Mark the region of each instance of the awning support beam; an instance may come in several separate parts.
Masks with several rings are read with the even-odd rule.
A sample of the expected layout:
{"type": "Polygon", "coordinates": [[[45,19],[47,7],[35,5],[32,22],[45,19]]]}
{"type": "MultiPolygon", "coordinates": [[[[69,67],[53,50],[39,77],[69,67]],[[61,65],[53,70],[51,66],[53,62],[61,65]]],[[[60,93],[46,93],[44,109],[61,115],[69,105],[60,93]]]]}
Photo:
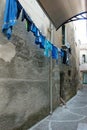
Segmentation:
{"type": "Polygon", "coordinates": [[[79,20],[87,20],[87,12],[82,12],[84,13],[81,13],[71,18],[66,21],[61,25],[60,25],[58,29],[57,27],[57,31],[62,25],[69,23],[69,22],[73,22],[79,20]],[[85,14],[85,16],[82,15],[85,14]],[[79,16],[80,16],[80,17],[79,18],[79,16]]]}

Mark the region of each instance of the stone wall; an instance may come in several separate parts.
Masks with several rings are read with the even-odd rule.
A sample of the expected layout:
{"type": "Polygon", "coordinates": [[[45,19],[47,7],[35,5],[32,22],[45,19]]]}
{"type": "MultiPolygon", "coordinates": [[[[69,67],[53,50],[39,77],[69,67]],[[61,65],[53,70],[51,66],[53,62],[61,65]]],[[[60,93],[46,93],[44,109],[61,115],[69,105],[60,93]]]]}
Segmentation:
{"type": "MultiPolygon", "coordinates": [[[[65,25],[66,33],[66,42],[68,42],[70,44],[71,48],[71,54],[69,56],[69,65],[63,64],[62,65],[61,59],[59,59],[59,63],[58,64],[59,68],[60,82],[60,96],[62,96],[62,98],[66,101],[70,99],[70,98],[76,94],[77,87],[78,83],[78,72],[76,64],[76,46],[75,41],[74,28],[73,23],[69,23],[65,25]]],[[[54,32],[55,37],[54,42],[57,46],[61,47],[62,45],[62,28],[61,28],[56,32],[54,32]]]]}
{"type": "MultiPolygon", "coordinates": [[[[51,64],[51,59],[49,58],[44,57],[43,50],[34,44],[35,38],[31,32],[28,33],[25,28],[25,23],[22,23],[19,19],[18,21],[15,27],[14,26],[12,37],[10,41],[8,41],[6,37],[0,32],[0,130],[26,130],[34,124],[46,116],[49,115],[50,111],[50,87],[52,84],[52,98],[53,110],[60,105],[60,73],[63,71],[65,74],[64,79],[63,86],[64,95],[67,95],[65,99],[68,99],[75,94],[75,87],[76,87],[74,83],[75,79],[74,80],[75,74],[75,57],[72,56],[72,60],[71,61],[73,62],[72,66],[68,67],[64,65],[61,64],[61,59],[59,59],[58,65],[55,60],[52,60],[52,67],[51,64]],[[68,76],[68,70],[71,70],[71,76],[68,76]]],[[[56,46],[61,47],[62,36],[61,33],[61,29],[56,32],[54,28],[54,37],[53,41],[56,46]]],[[[4,3],[5,2],[1,0],[1,4],[0,5],[2,8],[0,8],[1,12],[0,17],[0,29],[1,31],[4,3]]],[[[50,37],[50,33],[47,26],[47,35],[48,39],[50,37]]]]}
{"type": "MultiPolygon", "coordinates": [[[[50,96],[49,98],[50,92],[50,84],[49,80],[50,60],[49,58],[44,57],[43,50],[34,44],[35,39],[34,35],[30,32],[28,33],[25,28],[25,23],[22,23],[19,19],[16,25],[13,30],[12,38],[8,41],[6,37],[0,32],[0,130],[9,130],[18,129],[25,130],[46,116],[49,115],[50,111],[50,96]]],[[[53,102],[54,108],[53,108],[54,110],[57,105],[58,107],[57,96],[58,96],[59,78],[57,81],[56,76],[54,72],[55,77],[54,82],[56,81],[53,88],[53,102]]],[[[3,9],[1,8],[0,7],[2,14],[3,14],[4,7],[4,1],[1,1],[1,2],[3,9]]],[[[0,21],[0,31],[2,27],[2,21],[3,15],[2,16],[1,14],[0,21]]],[[[47,34],[48,37],[51,34],[47,34]]]]}

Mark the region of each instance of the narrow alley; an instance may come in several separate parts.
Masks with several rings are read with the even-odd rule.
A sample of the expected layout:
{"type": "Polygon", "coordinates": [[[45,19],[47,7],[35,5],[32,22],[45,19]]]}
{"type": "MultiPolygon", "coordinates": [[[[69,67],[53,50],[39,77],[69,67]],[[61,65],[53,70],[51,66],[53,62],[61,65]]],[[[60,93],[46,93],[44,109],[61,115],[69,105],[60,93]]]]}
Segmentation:
{"type": "Polygon", "coordinates": [[[23,0],[0,0],[0,64],[0,130],[87,130],[87,0],[23,0]]]}
{"type": "Polygon", "coordinates": [[[56,109],[53,113],[53,114],[47,117],[40,122],[38,123],[34,126],[27,130],[87,130],[87,85],[84,86],[79,90],[78,91],[76,96],[75,96],[70,100],[66,103],[66,106],[63,106],[56,109]]]}

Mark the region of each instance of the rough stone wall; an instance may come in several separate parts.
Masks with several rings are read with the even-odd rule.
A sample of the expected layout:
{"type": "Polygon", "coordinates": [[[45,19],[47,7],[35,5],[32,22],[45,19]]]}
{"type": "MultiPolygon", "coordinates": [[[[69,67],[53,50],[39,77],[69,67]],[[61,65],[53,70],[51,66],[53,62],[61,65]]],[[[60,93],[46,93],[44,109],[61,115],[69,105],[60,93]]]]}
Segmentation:
{"type": "MultiPolygon", "coordinates": [[[[53,97],[52,95],[53,106],[53,110],[57,107],[60,102],[59,103],[60,93],[60,74],[62,71],[65,73],[63,85],[63,91],[66,98],[65,97],[66,101],[68,99],[75,94],[75,83],[74,85],[75,78],[74,80],[75,74],[75,58],[73,55],[71,56],[72,66],[68,67],[64,65],[61,64],[61,59],[59,59],[58,65],[55,60],[52,60],[52,68],[51,68],[50,63],[50,59],[45,57],[44,58],[43,52],[44,51],[34,44],[35,38],[32,33],[26,31],[25,27],[25,23],[20,22],[20,19],[17,24],[14,28],[13,30],[13,34],[11,40],[9,41],[5,38],[1,32],[0,33],[0,130],[25,130],[37,122],[50,113],[50,80],[49,82],[50,78],[52,79],[52,89],[53,97]],[[71,76],[68,76],[68,70],[71,69],[71,76]],[[52,69],[51,72],[49,70],[52,69]],[[51,74],[52,77],[49,76],[51,74]]],[[[62,37],[61,33],[61,29],[56,32],[55,30],[54,33],[54,44],[58,46],[59,47],[61,47],[62,37]]],[[[1,11],[0,16],[0,29],[1,31],[2,19],[3,15],[1,15],[3,11],[4,1],[1,0],[1,4],[0,5],[2,8],[0,8],[1,11]]],[[[50,37],[49,31],[46,37],[50,37]]]]}
{"type": "MultiPolygon", "coordinates": [[[[31,32],[28,33],[25,28],[25,23],[23,23],[19,20],[13,30],[12,38],[9,42],[6,37],[0,32],[0,130],[25,130],[37,122],[50,113],[50,101],[49,92],[50,88],[49,79],[50,59],[45,57],[44,58],[43,52],[44,51],[34,44],[35,38],[31,32]]],[[[58,104],[57,100],[59,83],[59,78],[57,79],[56,75],[56,70],[54,70],[55,72],[53,78],[54,87],[53,88],[53,100],[54,110],[58,104]]],[[[1,12],[0,17],[0,29],[1,31],[2,24],[2,20],[4,7],[4,1],[1,1],[2,6],[3,8],[0,8],[1,12]]],[[[55,67],[53,66],[53,68],[57,68],[55,67]]],[[[49,36],[50,34],[46,35],[49,36]]]]}
{"type": "MultiPolygon", "coordinates": [[[[70,98],[76,94],[76,92],[78,84],[78,71],[76,65],[76,51],[75,38],[74,31],[74,27],[72,23],[67,24],[65,25],[66,27],[65,26],[66,30],[67,42],[69,42],[71,47],[70,61],[70,65],[69,66],[67,65],[62,64],[60,57],[59,60],[58,64],[59,68],[59,75],[60,79],[59,77],[60,80],[58,100],[59,102],[59,98],[62,94],[62,98],[66,101],[70,99],[70,98]]],[[[60,49],[62,45],[62,28],[60,28],[56,33],[54,29],[54,44],[58,46],[60,49]]]]}
{"type": "Polygon", "coordinates": [[[24,24],[18,23],[20,24],[16,26],[11,40],[9,41],[0,33],[0,60],[0,121],[0,130],[9,130],[14,128],[20,126],[25,123],[26,120],[29,118],[29,124],[28,123],[28,127],[37,121],[41,118],[49,113],[49,88],[48,83],[49,69],[48,64],[49,66],[49,62],[43,55],[43,51],[34,45],[34,38],[32,34],[27,34],[25,28],[23,28],[24,24]],[[37,114],[37,120],[34,120],[33,114],[37,114]],[[30,117],[33,117],[33,120],[30,123],[31,118],[30,117]]]}
{"type": "Polygon", "coordinates": [[[53,110],[59,106],[60,102],[60,72],[58,63],[54,60],[52,60],[52,84],[53,92],[52,90],[53,94],[53,110]]]}

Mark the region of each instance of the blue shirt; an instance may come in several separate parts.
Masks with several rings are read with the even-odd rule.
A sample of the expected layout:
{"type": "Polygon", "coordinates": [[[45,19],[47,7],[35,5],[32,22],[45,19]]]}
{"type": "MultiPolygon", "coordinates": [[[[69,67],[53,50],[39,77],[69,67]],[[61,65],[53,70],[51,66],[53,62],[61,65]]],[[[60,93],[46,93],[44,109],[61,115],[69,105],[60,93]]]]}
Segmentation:
{"type": "Polygon", "coordinates": [[[45,47],[44,54],[45,56],[50,57],[52,53],[52,44],[47,40],[45,40],[45,42],[44,49],[45,47]]]}
{"type": "Polygon", "coordinates": [[[56,46],[52,45],[52,58],[58,60],[58,50],[56,46]]]}
{"type": "Polygon", "coordinates": [[[19,6],[19,2],[16,0],[6,0],[6,3],[4,17],[4,23],[2,27],[2,32],[6,35],[8,39],[10,39],[12,32],[12,27],[15,25],[16,21],[16,20],[19,16],[20,10],[22,10],[18,8],[22,8],[20,4],[19,6]]]}

